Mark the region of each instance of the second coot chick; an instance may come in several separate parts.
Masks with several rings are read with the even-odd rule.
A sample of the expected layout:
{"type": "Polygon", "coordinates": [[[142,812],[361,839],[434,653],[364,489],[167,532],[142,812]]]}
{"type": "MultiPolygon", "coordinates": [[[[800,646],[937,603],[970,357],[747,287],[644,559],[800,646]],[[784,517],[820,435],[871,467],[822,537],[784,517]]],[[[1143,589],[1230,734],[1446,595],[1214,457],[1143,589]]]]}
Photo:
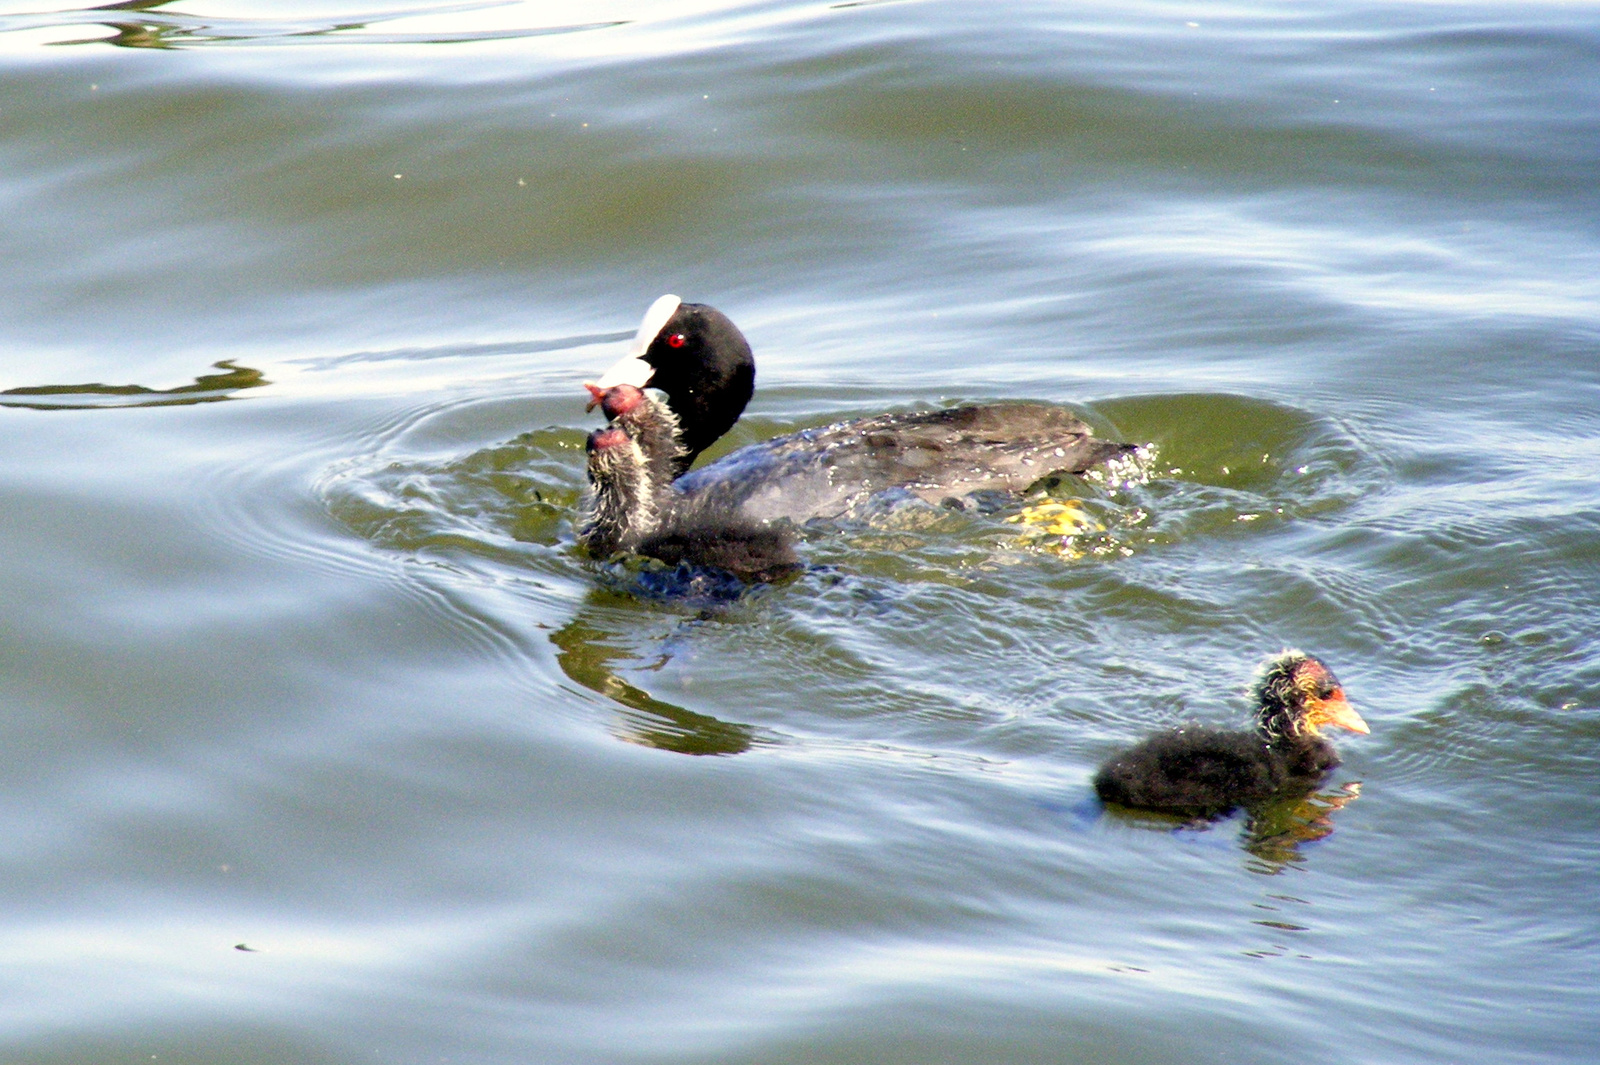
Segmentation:
{"type": "Polygon", "coordinates": [[[1104,802],[1201,819],[1218,817],[1238,807],[1254,805],[1281,793],[1310,791],[1340,760],[1331,743],[1318,732],[1325,725],[1367,734],[1368,726],[1350,705],[1337,678],[1322,662],[1300,651],[1286,651],[1267,663],[1254,688],[1257,710],[1256,729],[1251,732],[1193,728],[1177,729],[1157,734],[1105,763],[1094,777],[1095,790],[1104,802]]]}
{"type": "Polygon", "coordinates": [[[661,392],[676,423],[680,451],[671,462],[685,492],[756,521],[842,517],[875,494],[897,488],[933,504],[983,493],[1019,493],[1050,474],[1082,472],[1137,449],[1130,445],[1096,440],[1088,426],[1063,408],[1037,402],[1004,402],[932,411],[889,413],[791,434],[744,448],[685,475],[698,453],[726,432],[737,420],[752,395],[755,369],[751,347],[733,322],[713,307],[682,302],[670,295],[659,298],[648,311],[626,356],[590,388],[597,396],[615,385],[647,387],[661,392]]]}
{"type": "Polygon", "coordinates": [[[664,473],[673,452],[659,452],[664,438],[670,445],[671,436],[650,422],[648,407],[637,417],[624,419],[590,434],[586,442],[591,491],[578,532],[579,543],[592,555],[603,560],[618,554],[638,554],[669,564],[723,570],[746,582],[772,582],[797,572],[801,566],[789,531],[750,522],[700,506],[677,491],[664,473]]]}

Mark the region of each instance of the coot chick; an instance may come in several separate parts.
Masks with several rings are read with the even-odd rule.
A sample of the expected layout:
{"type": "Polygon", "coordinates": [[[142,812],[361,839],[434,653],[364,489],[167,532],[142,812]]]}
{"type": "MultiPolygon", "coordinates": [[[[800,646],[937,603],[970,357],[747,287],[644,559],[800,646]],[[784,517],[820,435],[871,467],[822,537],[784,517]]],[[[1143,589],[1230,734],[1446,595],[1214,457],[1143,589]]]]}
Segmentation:
{"type": "Polygon", "coordinates": [[[1347,701],[1339,681],[1320,660],[1293,649],[1267,661],[1253,689],[1257,707],[1255,732],[1186,728],[1159,733],[1105,763],[1094,777],[1095,790],[1104,802],[1201,819],[1216,818],[1240,806],[1252,806],[1278,794],[1310,791],[1340,760],[1331,743],[1318,732],[1322,726],[1334,726],[1365,734],[1369,727],[1347,701]]]}
{"type": "Polygon", "coordinates": [[[646,467],[646,478],[657,488],[670,484],[679,475],[679,465],[685,454],[677,417],[666,404],[635,386],[624,384],[603,389],[592,383],[585,383],[591,397],[589,408],[600,407],[610,426],[623,428],[637,443],[646,467]]]}
{"type": "MultiPolygon", "coordinates": [[[[1018,493],[1049,474],[1082,472],[1137,449],[1131,445],[1096,440],[1086,424],[1062,408],[1035,402],[1003,402],[933,411],[890,413],[792,434],[747,447],[689,475],[696,479],[681,486],[692,494],[708,493],[752,519],[838,517],[872,494],[899,488],[934,504],[983,492],[1018,493]]],[[[751,347],[733,322],[716,309],[667,295],[651,304],[626,356],[589,387],[597,394],[620,383],[660,391],[676,422],[681,453],[672,462],[681,477],[702,451],[734,425],[752,395],[755,370],[751,347]]]]}
{"type": "Polygon", "coordinates": [[[688,500],[662,477],[663,456],[650,450],[659,442],[659,435],[631,432],[625,424],[614,424],[589,434],[586,444],[591,491],[578,532],[578,541],[592,556],[603,559],[630,553],[654,558],[671,565],[722,570],[747,583],[775,581],[799,571],[800,565],[788,530],[743,521],[688,500]]]}

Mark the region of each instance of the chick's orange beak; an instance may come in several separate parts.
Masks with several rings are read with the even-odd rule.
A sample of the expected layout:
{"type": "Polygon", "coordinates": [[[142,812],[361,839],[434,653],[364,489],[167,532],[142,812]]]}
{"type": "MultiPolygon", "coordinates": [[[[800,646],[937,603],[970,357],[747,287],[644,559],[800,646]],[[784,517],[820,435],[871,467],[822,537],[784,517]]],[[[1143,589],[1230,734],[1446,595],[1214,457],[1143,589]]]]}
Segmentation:
{"type": "Polygon", "coordinates": [[[1318,724],[1337,726],[1357,733],[1369,734],[1371,729],[1345,698],[1342,689],[1335,691],[1331,697],[1318,703],[1315,716],[1318,724]]]}
{"type": "Polygon", "coordinates": [[[593,382],[584,382],[584,386],[590,394],[591,398],[585,408],[586,412],[591,411],[604,400],[605,389],[593,382]]]}

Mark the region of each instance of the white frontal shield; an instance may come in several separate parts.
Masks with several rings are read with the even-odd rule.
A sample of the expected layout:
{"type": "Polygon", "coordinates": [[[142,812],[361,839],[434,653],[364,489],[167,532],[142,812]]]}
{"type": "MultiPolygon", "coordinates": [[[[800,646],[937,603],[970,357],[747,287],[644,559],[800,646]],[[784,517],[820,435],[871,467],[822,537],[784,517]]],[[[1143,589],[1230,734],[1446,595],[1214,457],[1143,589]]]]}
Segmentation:
{"type": "Polygon", "coordinates": [[[647,310],[636,334],[627,349],[625,356],[606,371],[594,385],[602,389],[621,384],[628,384],[641,388],[647,387],[655,368],[643,361],[642,357],[666,324],[676,312],[682,301],[677,295],[667,294],[654,301],[647,310]]]}

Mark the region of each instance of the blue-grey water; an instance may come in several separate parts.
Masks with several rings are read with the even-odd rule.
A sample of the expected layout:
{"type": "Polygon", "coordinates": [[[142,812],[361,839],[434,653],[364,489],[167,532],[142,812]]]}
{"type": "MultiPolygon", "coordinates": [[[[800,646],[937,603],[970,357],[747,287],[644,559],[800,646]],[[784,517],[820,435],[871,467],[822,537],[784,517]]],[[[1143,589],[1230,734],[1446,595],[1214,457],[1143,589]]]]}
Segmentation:
{"type": "Polygon", "coordinates": [[[0,2],[0,1059],[8,1063],[1225,1063],[1594,1062],[1600,1040],[1600,3],[1106,3],[199,0],[78,7],[0,2]],[[728,447],[847,416],[1001,397],[1068,403],[1106,436],[1150,445],[1146,476],[1057,486],[1077,532],[982,512],[904,506],[804,532],[805,575],[716,611],[664,598],[574,550],[573,516],[583,488],[584,380],[614,361],[650,300],[667,291],[726,310],[757,349],[758,395],[728,447]],[[1346,762],[1315,796],[1202,829],[1101,811],[1088,782],[1100,760],[1159,726],[1245,723],[1243,688],[1260,658],[1291,644],[1319,653],[1373,729],[1337,738],[1346,762]]]}

